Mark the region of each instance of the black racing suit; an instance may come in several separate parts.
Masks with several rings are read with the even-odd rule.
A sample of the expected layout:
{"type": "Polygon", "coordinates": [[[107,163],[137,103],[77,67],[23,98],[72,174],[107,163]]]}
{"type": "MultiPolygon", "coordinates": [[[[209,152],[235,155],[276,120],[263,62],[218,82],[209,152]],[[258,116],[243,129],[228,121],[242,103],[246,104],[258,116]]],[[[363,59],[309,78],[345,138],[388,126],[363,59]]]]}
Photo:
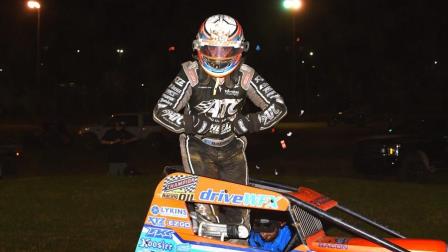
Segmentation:
{"type": "MultiPolygon", "coordinates": [[[[182,69],[159,99],[153,113],[154,120],[166,128],[176,133],[180,133],[180,145],[183,165],[186,172],[243,184],[248,184],[248,169],[245,155],[246,139],[241,135],[270,128],[286,115],[287,111],[285,104],[281,96],[271,88],[269,84],[248,65],[243,64],[231,74],[223,78],[215,78],[208,75],[199,67],[197,61],[191,62],[182,63],[182,69]],[[240,114],[247,96],[262,111],[252,114],[244,115],[240,114]],[[179,112],[184,109],[183,113],[179,112]]],[[[229,224],[247,224],[247,211],[237,208],[217,208],[209,205],[197,204],[196,211],[210,221],[229,224]]]]}

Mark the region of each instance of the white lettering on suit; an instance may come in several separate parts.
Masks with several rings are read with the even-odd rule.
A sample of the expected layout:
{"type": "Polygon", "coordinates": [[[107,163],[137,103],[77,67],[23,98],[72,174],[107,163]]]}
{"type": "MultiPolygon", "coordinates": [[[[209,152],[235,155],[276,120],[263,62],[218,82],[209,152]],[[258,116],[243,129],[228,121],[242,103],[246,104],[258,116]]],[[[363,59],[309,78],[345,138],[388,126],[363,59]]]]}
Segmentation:
{"type": "Polygon", "coordinates": [[[240,99],[222,99],[220,100],[218,99],[206,101],[203,101],[194,107],[199,111],[199,114],[203,114],[205,113],[210,114],[212,118],[223,118],[227,116],[231,116],[237,113],[238,112],[236,108],[236,106],[242,101],[241,97],[240,99]]]}
{"type": "Polygon", "coordinates": [[[170,110],[166,109],[165,108],[162,112],[161,116],[166,119],[167,119],[172,122],[178,125],[181,125],[181,123],[183,116],[170,110]]]}
{"type": "Polygon", "coordinates": [[[183,87],[183,85],[187,82],[178,76],[176,76],[175,80],[174,78],[174,83],[179,86],[182,87],[183,87]]]}

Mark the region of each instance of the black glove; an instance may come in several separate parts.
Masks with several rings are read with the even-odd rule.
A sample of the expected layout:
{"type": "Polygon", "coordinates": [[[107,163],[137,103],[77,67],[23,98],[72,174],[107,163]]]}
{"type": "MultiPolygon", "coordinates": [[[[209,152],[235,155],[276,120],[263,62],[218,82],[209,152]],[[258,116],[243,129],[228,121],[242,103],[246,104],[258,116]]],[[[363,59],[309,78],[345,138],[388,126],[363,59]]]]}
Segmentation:
{"type": "Polygon", "coordinates": [[[240,115],[237,115],[233,122],[233,130],[235,134],[239,135],[243,135],[247,133],[252,133],[257,131],[256,116],[255,114],[249,114],[245,116],[238,114],[240,115]]]}
{"type": "Polygon", "coordinates": [[[184,114],[185,129],[185,133],[188,134],[197,134],[202,135],[206,134],[209,130],[211,125],[211,122],[206,116],[202,115],[186,114],[185,116],[184,114]]]}

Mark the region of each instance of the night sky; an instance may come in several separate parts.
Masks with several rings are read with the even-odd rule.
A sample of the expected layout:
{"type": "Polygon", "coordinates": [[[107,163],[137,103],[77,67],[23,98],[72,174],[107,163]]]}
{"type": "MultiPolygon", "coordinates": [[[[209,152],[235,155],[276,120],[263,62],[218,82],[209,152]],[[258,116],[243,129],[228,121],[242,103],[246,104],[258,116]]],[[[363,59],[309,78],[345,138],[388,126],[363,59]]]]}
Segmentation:
{"type": "Polygon", "coordinates": [[[304,109],[313,114],[323,114],[352,107],[362,108],[372,113],[424,113],[445,114],[448,110],[448,90],[446,86],[446,71],[447,17],[442,1],[412,1],[306,0],[303,9],[294,14],[283,9],[280,1],[199,1],[175,0],[155,1],[79,0],[75,1],[49,0],[42,2],[40,31],[40,82],[37,87],[35,70],[36,54],[36,13],[26,8],[25,1],[9,1],[0,2],[0,69],[0,115],[5,118],[35,115],[52,115],[79,118],[88,112],[92,115],[121,111],[134,111],[151,110],[156,100],[180,68],[181,62],[191,59],[191,44],[201,23],[206,17],[220,13],[234,16],[243,26],[246,38],[251,44],[251,50],[247,53],[246,62],[264,76],[285,98],[292,112],[291,119],[296,111],[304,109]],[[124,49],[124,54],[117,54],[116,49],[124,49]],[[174,45],[175,51],[167,51],[174,45]]]}

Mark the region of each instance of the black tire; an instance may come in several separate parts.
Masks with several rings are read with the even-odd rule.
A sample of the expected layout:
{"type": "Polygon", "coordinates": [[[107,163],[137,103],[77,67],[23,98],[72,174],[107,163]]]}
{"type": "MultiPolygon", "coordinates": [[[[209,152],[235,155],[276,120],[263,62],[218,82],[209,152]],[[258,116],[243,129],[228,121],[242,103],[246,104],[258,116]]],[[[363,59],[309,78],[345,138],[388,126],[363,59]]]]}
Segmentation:
{"type": "Polygon", "coordinates": [[[405,155],[399,167],[398,175],[400,180],[407,181],[413,181],[422,182],[426,181],[431,173],[431,169],[428,157],[426,153],[420,150],[416,150],[410,152],[405,155]]]}

